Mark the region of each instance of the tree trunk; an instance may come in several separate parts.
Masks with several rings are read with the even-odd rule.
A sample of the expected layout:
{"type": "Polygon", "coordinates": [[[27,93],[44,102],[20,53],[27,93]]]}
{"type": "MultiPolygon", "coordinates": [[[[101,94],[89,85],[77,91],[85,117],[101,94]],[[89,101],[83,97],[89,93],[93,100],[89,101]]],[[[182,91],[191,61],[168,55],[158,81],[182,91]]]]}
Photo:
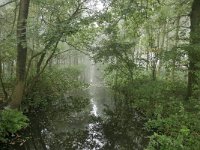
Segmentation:
{"type": "Polygon", "coordinates": [[[175,41],[175,45],[173,51],[173,55],[172,70],[172,80],[174,83],[175,79],[175,72],[176,66],[177,52],[179,39],[179,35],[180,25],[179,26],[180,22],[180,17],[179,15],[176,21],[178,22],[176,22],[176,26],[175,41]]]}
{"type": "Polygon", "coordinates": [[[2,98],[0,94],[0,99],[3,98],[3,102],[5,99],[6,101],[8,97],[8,93],[6,91],[3,81],[3,72],[2,67],[1,54],[0,57],[0,88],[1,86],[0,90],[2,90],[3,94],[4,94],[2,98]]]}
{"type": "Polygon", "coordinates": [[[197,96],[195,93],[197,86],[199,89],[199,79],[198,74],[200,70],[200,0],[194,0],[192,5],[191,16],[190,14],[191,25],[190,40],[191,46],[188,53],[189,57],[189,63],[188,80],[188,93],[187,98],[191,97],[192,96],[197,96]]]}
{"type": "Polygon", "coordinates": [[[17,60],[16,77],[17,81],[15,86],[14,91],[12,98],[12,100],[10,103],[10,108],[17,108],[20,106],[23,96],[23,94],[25,86],[25,79],[26,67],[27,49],[26,30],[28,14],[29,8],[30,0],[20,0],[19,9],[18,19],[17,24],[17,60]]]}
{"type": "Polygon", "coordinates": [[[162,25],[162,30],[160,31],[162,31],[160,39],[161,40],[159,50],[160,50],[159,53],[159,60],[158,71],[157,72],[158,76],[162,76],[161,75],[163,64],[163,56],[165,49],[165,41],[166,35],[167,21],[165,20],[163,27],[162,25]]]}

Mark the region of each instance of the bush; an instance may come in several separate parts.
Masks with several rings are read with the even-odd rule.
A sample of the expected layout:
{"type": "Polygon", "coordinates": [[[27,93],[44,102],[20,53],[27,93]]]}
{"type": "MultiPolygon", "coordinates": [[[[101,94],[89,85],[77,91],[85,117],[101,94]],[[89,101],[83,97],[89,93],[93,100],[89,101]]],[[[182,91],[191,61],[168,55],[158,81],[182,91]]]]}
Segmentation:
{"type": "MultiPolygon", "coordinates": [[[[177,80],[175,82],[160,80],[153,81],[143,76],[136,77],[132,82],[128,81],[125,77],[121,76],[118,78],[118,82],[113,82],[112,78],[107,78],[107,80],[116,92],[124,95],[123,103],[126,103],[126,98],[130,99],[128,105],[133,109],[140,111],[148,119],[144,126],[149,133],[149,143],[147,147],[148,150],[200,150],[200,104],[199,99],[190,99],[190,101],[185,101],[186,92],[186,85],[184,81],[177,80]]],[[[113,77],[115,75],[108,74],[113,77]]]]}
{"type": "MultiPolygon", "coordinates": [[[[183,149],[183,150],[187,149],[198,150],[200,147],[200,126],[199,115],[197,115],[195,111],[195,113],[185,110],[185,106],[181,103],[177,104],[177,105],[174,109],[173,107],[173,103],[171,103],[171,108],[169,107],[159,111],[155,111],[156,113],[153,118],[149,119],[145,126],[146,126],[147,130],[154,133],[150,138],[148,149],[153,150],[159,149],[168,150],[168,149],[179,150],[183,149]],[[166,110],[168,115],[164,115],[166,110]],[[176,108],[176,113],[175,111],[176,108]]],[[[165,107],[165,105],[162,106],[165,107]]]]}
{"type": "Polygon", "coordinates": [[[62,98],[68,90],[69,91],[75,89],[83,88],[83,87],[87,85],[77,79],[78,78],[81,72],[81,69],[77,67],[71,67],[67,68],[52,68],[47,70],[40,76],[39,80],[31,91],[27,94],[26,99],[23,106],[25,108],[29,106],[29,107],[34,108],[45,108],[52,100],[56,100],[62,98]]]}
{"type": "Polygon", "coordinates": [[[0,140],[1,142],[5,142],[9,139],[7,139],[9,135],[9,134],[13,134],[22,129],[28,126],[28,121],[29,121],[27,117],[21,112],[16,110],[7,109],[0,112],[0,140]]]}

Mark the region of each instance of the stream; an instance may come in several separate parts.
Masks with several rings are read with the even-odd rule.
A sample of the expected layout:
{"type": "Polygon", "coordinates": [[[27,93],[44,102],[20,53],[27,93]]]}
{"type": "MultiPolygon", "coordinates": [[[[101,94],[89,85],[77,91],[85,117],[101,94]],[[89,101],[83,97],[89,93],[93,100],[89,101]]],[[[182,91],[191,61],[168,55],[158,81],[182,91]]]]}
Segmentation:
{"type": "Polygon", "coordinates": [[[29,116],[31,122],[26,135],[28,137],[23,146],[16,148],[16,150],[105,150],[143,150],[147,142],[147,135],[142,128],[143,122],[139,115],[135,112],[131,112],[131,115],[123,115],[123,113],[118,113],[118,109],[115,105],[112,93],[103,81],[98,69],[95,65],[90,65],[89,88],[81,90],[79,89],[66,93],[63,99],[54,101],[53,103],[49,105],[47,111],[43,112],[38,111],[38,112],[29,116]],[[79,103],[81,106],[73,107],[74,103],[79,103]]]}

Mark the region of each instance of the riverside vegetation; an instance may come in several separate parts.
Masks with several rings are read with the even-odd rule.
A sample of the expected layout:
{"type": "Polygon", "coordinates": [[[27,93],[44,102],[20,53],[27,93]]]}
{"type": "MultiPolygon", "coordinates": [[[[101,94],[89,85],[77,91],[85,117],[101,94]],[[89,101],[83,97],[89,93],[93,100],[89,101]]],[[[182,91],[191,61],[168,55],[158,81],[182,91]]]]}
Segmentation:
{"type": "MultiPolygon", "coordinates": [[[[2,148],[8,149],[14,146],[23,147],[29,140],[27,134],[32,129],[31,125],[40,113],[47,117],[49,112],[60,111],[63,118],[72,114],[77,114],[85,110],[85,114],[89,114],[90,96],[86,95],[78,97],[81,91],[87,91],[92,85],[90,78],[93,74],[91,70],[92,63],[96,63],[103,77],[101,85],[108,87],[105,91],[111,90],[114,105],[112,109],[108,106],[104,106],[105,117],[98,116],[94,113],[88,118],[80,117],[78,123],[84,122],[93,121],[92,125],[97,124],[98,132],[102,132],[106,140],[103,144],[93,141],[90,148],[129,150],[135,149],[158,150],[200,150],[200,0],[194,0],[94,0],[16,0],[6,0],[0,3],[0,124],[0,144],[2,148]],[[30,117],[34,114],[35,118],[30,117]]],[[[61,145],[60,149],[81,149],[80,143],[84,143],[87,138],[85,131],[69,133],[64,143],[68,143],[67,147],[59,143],[63,136],[58,134],[57,144],[49,146],[54,149],[61,145]],[[78,144],[73,148],[75,140],[78,144]]],[[[43,149],[47,148],[43,142],[43,149]]],[[[101,93],[101,97],[106,96],[101,93]]]]}

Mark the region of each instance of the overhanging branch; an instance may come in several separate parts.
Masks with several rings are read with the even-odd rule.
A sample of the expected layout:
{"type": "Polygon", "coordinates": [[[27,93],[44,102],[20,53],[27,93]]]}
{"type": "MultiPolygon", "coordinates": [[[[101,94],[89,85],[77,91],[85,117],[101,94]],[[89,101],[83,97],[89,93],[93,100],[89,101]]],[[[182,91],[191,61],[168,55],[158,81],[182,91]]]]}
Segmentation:
{"type": "Polygon", "coordinates": [[[16,1],[17,0],[12,0],[10,1],[0,5],[0,8],[12,3],[16,1]]]}

